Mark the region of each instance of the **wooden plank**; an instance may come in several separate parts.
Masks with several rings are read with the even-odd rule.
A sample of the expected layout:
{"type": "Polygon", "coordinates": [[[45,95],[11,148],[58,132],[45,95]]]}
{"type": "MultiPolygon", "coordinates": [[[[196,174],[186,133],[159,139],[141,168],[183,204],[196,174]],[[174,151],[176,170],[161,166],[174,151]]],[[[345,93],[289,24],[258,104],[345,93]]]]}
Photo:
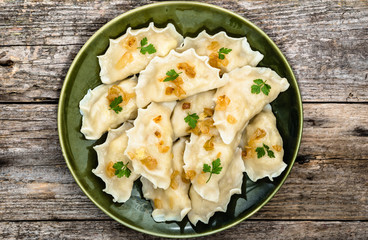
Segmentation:
{"type": "MultiPolygon", "coordinates": [[[[266,32],[278,45],[289,61],[300,84],[303,100],[311,102],[319,101],[336,102],[368,102],[368,94],[366,90],[368,86],[368,33],[365,22],[368,22],[368,4],[363,1],[346,1],[338,3],[324,0],[319,2],[309,1],[285,1],[281,3],[276,1],[260,1],[256,4],[252,1],[228,1],[224,3],[217,1],[206,1],[226,8],[240,14],[253,22],[266,32]]],[[[126,11],[151,2],[152,1],[109,1],[107,5],[105,1],[68,1],[58,4],[53,1],[46,0],[20,3],[7,1],[0,3],[0,19],[4,20],[0,27],[0,75],[2,79],[0,83],[0,101],[5,102],[20,101],[24,102],[43,101],[57,101],[64,77],[75,55],[85,41],[99,28],[114,17],[126,11]]]]}
{"type": "MultiPolygon", "coordinates": [[[[274,239],[320,239],[320,238],[333,240],[338,239],[367,239],[368,235],[368,222],[344,222],[334,221],[330,222],[312,221],[304,221],[300,222],[296,221],[255,221],[247,220],[227,230],[211,235],[211,239],[215,240],[230,239],[228,240],[243,239],[262,240],[267,238],[274,239]]],[[[52,222],[47,221],[45,222],[12,222],[0,223],[0,238],[9,240],[18,239],[78,239],[82,240],[87,239],[134,239],[139,240],[164,239],[137,232],[113,221],[102,221],[52,222]]],[[[195,239],[208,239],[208,237],[203,237],[195,239]]]]}
{"type": "Polygon", "coordinates": [[[368,160],[368,105],[364,104],[303,104],[304,119],[304,123],[302,141],[302,146],[299,153],[301,160],[310,159],[361,159],[368,160]]]}
{"type": "Polygon", "coordinates": [[[56,101],[58,100],[64,79],[71,63],[81,46],[74,45],[68,46],[30,46],[2,47],[0,50],[0,57],[7,66],[0,67],[0,101],[5,102],[23,102],[56,101]]]}
{"type": "MultiPolygon", "coordinates": [[[[287,219],[368,220],[368,204],[367,191],[368,176],[366,172],[368,168],[368,136],[366,126],[368,126],[368,104],[304,104],[305,121],[306,120],[303,140],[299,158],[285,184],[272,200],[255,215],[252,219],[287,219]]],[[[0,220],[39,220],[62,219],[108,219],[82,192],[74,181],[65,164],[59,146],[56,125],[56,105],[50,104],[2,104],[0,110],[0,196],[0,220]]]]}
{"type": "MultiPolygon", "coordinates": [[[[304,125],[302,142],[298,160],[303,161],[326,159],[355,160],[368,160],[368,104],[304,104],[304,125]]],[[[2,104],[0,110],[0,147],[1,159],[10,160],[14,163],[23,156],[30,156],[29,162],[36,158],[37,161],[42,158],[50,163],[56,158],[61,157],[57,133],[57,106],[52,104],[42,104],[38,105],[26,104],[2,104]]]]}

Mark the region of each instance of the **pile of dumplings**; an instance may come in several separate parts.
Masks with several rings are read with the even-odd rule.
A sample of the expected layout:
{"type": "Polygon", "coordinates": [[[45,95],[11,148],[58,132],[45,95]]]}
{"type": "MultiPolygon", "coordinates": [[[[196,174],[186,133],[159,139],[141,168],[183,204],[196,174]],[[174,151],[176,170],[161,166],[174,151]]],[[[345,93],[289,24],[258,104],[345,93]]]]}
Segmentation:
{"type": "Polygon", "coordinates": [[[102,144],[94,147],[98,158],[98,167],[92,171],[105,182],[106,187],[103,191],[112,195],[114,202],[125,203],[130,197],[134,181],[140,178],[144,197],[151,202],[153,208],[152,217],[156,222],[171,221],[181,221],[186,215],[194,226],[200,221],[207,224],[211,216],[218,211],[225,212],[232,194],[240,194],[244,171],[253,182],[268,176],[270,180],[280,175],[287,165],[283,161],[283,141],[276,127],[276,119],[269,104],[281,93],[289,87],[288,81],[269,68],[255,67],[264,58],[260,52],[252,50],[246,38],[231,38],[223,31],[212,36],[203,31],[196,38],[184,37],[176,31],[174,25],[169,24],[164,28],[157,28],[151,22],[148,27],[135,30],[128,28],[125,34],[118,38],[110,41],[110,45],[104,55],[98,57],[102,84],[89,91],[80,102],[80,111],[83,117],[81,131],[88,140],[97,140],[108,131],[107,140],[102,144]]]}

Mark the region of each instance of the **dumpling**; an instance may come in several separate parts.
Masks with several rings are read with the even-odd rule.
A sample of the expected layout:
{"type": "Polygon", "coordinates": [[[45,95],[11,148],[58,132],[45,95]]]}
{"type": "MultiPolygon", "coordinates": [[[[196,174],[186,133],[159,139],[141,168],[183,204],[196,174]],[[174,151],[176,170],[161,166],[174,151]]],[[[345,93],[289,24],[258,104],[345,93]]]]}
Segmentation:
{"type": "Polygon", "coordinates": [[[173,172],[171,175],[171,180],[170,187],[165,190],[159,188],[155,189],[150,181],[142,177],[141,179],[142,185],[142,191],[145,198],[151,200],[154,208],[152,215],[156,222],[171,221],[181,221],[190,210],[191,208],[191,202],[188,195],[189,190],[190,182],[183,177],[184,174],[183,169],[183,156],[185,145],[185,138],[180,138],[173,146],[173,172]]]}
{"type": "Polygon", "coordinates": [[[104,55],[98,56],[100,67],[101,67],[100,76],[103,83],[109,84],[127,77],[134,74],[138,73],[145,68],[150,61],[156,56],[166,56],[172,48],[173,50],[182,43],[183,38],[176,30],[173,24],[169,23],[165,28],[161,29],[155,27],[152,21],[147,28],[133,30],[129,27],[124,35],[116,39],[110,39],[110,45],[104,55]]]}
{"type": "Polygon", "coordinates": [[[106,187],[103,191],[113,196],[113,201],[121,203],[126,201],[130,198],[133,184],[135,180],[140,176],[134,172],[131,163],[128,158],[128,157],[124,155],[124,151],[127,145],[128,138],[125,132],[133,126],[127,122],[117,129],[109,131],[106,141],[103,144],[95,146],[94,148],[97,153],[98,161],[98,165],[96,169],[92,170],[93,173],[104,181],[106,185],[106,187]],[[125,176],[118,177],[115,173],[117,169],[113,167],[115,164],[120,162],[121,166],[121,161],[124,165],[128,164],[127,167],[131,172],[129,177],[125,176]]]}
{"type": "Polygon", "coordinates": [[[137,77],[133,76],[132,78],[120,82],[115,85],[108,85],[102,84],[92,90],[90,89],[81,101],[79,105],[82,116],[83,114],[81,131],[84,135],[86,139],[93,140],[99,139],[105,132],[112,128],[116,128],[122,123],[127,120],[135,118],[137,113],[136,98],[135,93],[133,88],[137,85],[137,77]],[[118,106],[114,108],[109,107],[114,101],[121,100],[118,106]]]}
{"type": "Polygon", "coordinates": [[[188,123],[186,123],[184,119],[190,114],[196,113],[198,115],[205,114],[210,117],[212,117],[214,109],[215,103],[213,99],[215,92],[215,90],[211,90],[191,96],[178,102],[174,109],[171,119],[172,124],[174,132],[174,139],[191,134],[188,130],[188,123]]]}
{"type": "Polygon", "coordinates": [[[177,49],[178,53],[179,52],[192,48],[194,48],[198,55],[203,56],[208,56],[210,60],[209,59],[209,64],[214,67],[221,69],[221,73],[230,72],[236,68],[246,66],[246,65],[255,66],[263,59],[263,55],[257,51],[253,51],[247,41],[246,37],[240,38],[234,38],[230,37],[223,31],[216,34],[212,36],[206,33],[206,31],[202,31],[198,36],[194,38],[186,37],[184,40],[183,46],[177,49]]]}
{"type": "Polygon", "coordinates": [[[136,87],[137,100],[137,104],[140,108],[144,107],[151,102],[161,102],[182,99],[200,92],[202,92],[217,88],[225,85],[227,81],[225,81],[219,77],[219,70],[210,66],[208,63],[208,57],[203,56],[199,57],[192,48],[182,53],[178,53],[173,50],[165,57],[156,57],[150,62],[146,69],[140,72],[138,83],[136,87]]]}
{"type": "Polygon", "coordinates": [[[173,132],[170,120],[171,113],[176,103],[177,102],[170,102],[166,103],[152,103],[145,109],[138,109],[138,116],[134,122],[134,127],[127,131],[128,139],[128,145],[126,149],[125,154],[131,159],[134,170],[137,174],[140,174],[152,183],[155,188],[159,187],[165,189],[169,187],[171,181],[170,176],[172,172],[172,152],[173,132]]]}
{"type": "Polygon", "coordinates": [[[229,73],[224,74],[223,78],[230,82],[223,87],[218,89],[215,95],[216,106],[213,118],[216,126],[220,133],[221,137],[226,144],[232,142],[237,133],[241,131],[245,127],[249,120],[262,110],[265,105],[273,101],[278,95],[289,87],[289,84],[286,78],[282,78],[275,72],[268,68],[263,68],[247,66],[233,70],[229,73]]]}
{"type": "Polygon", "coordinates": [[[222,140],[216,128],[214,127],[212,118],[207,117],[203,119],[199,117],[196,127],[191,130],[190,142],[186,142],[186,147],[184,153],[184,169],[186,174],[186,178],[191,180],[193,189],[203,198],[210,201],[217,202],[219,198],[220,191],[219,186],[219,182],[224,176],[229,164],[233,158],[234,151],[240,140],[240,136],[234,140],[234,142],[230,144],[225,144],[222,140]],[[222,169],[215,174],[211,174],[203,171],[205,164],[209,165],[213,171],[214,164],[218,170],[220,168],[222,169]]]}
{"type": "Polygon", "coordinates": [[[267,176],[271,181],[282,173],[287,166],[283,161],[284,150],[283,149],[283,141],[276,127],[276,119],[271,110],[271,106],[267,105],[262,112],[252,119],[246,128],[243,137],[245,144],[243,158],[244,158],[245,170],[250,179],[254,182],[267,176]]]}
{"type": "Polygon", "coordinates": [[[214,202],[208,201],[204,199],[191,187],[190,192],[190,196],[192,203],[192,208],[188,215],[189,220],[192,224],[196,225],[198,221],[202,221],[203,223],[207,224],[209,220],[214,214],[216,212],[226,212],[229,203],[232,195],[241,193],[241,188],[243,180],[243,173],[245,170],[243,161],[241,155],[242,150],[238,147],[235,153],[234,158],[231,162],[223,178],[219,181],[219,185],[220,193],[218,202],[214,202]]]}

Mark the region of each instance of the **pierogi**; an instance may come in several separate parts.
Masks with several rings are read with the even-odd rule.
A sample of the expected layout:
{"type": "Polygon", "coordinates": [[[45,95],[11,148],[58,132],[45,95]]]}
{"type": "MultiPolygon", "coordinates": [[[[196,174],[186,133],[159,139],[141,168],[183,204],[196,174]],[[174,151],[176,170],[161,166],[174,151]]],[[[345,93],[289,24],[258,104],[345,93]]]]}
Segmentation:
{"type": "Polygon", "coordinates": [[[244,151],[243,158],[244,158],[245,170],[250,179],[254,182],[267,176],[271,181],[282,173],[287,166],[283,161],[284,152],[283,145],[283,141],[276,127],[276,119],[272,112],[270,105],[267,105],[262,112],[252,119],[247,127],[246,127],[242,137],[244,151]]]}
{"type": "Polygon", "coordinates": [[[203,56],[199,57],[192,48],[182,53],[178,53],[173,50],[165,57],[156,57],[148,64],[147,68],[140,73],[137,86],[135,88],[137,96],[137,106],[141,108],[144,107],[151,102],[163,102],[183,99],[198,93],[224,86],[227,82],[220,78],[218,69],[211,67],[208,63],[208,57],[203,56]]]}
{"type": "Polygon", "coordinates": [[[223,178],[219,182],[219,187],[220,191],[219,196],[219,200],[216,202],[208,201],[203,198],[196,192],[192,186],[190,190],[190,197],[192,204],[192,209],[188,212],[188,217],[190,221],[193,225],[196,225],[198,221],[202,221],[203,223],[207,224],[209,220],[214,214],[216,212],[226,212],[228,204],[230,201],[232,195],[241,193],[241,188],[243,181],[243,173],[245,170],[243,161],[241,155],[242,151],[238,147],[234,155],[234,158],[231,162],[223,178]]]}
{"type": "Polygon", "coordinates": [[[133,184],[135,180],[140,176],[133,171],[132,171],[129,177],[124,176],[120,177],[115,175],[116,170],[113,165],[119,162],[123,162],[123,164],[127,164],[127,167],[132,170],[132,165],[128,157],[124,153],[125,149],[127,145],[128,139],[126,132],[129,129],[133,127],[133,125],[127,122],[117,129],[111,130],[109,132],[106,140],[103,144],[95,146],[94,149],[97,153],[98,165],[96,169],[92,170],[93,173],[99,177],[104,181],[106,186],[103,191],[113,196],[113,201],[121,203],[126,201],[130,198],[133,184]]]}
{"type": "Polygon", "coordinates": [[[203,56],[209,56],[209,64],[214,67],[221,69],[221,73],[229,72],[237,68],[242,67],[247,65],[251,66],[255,66],[263,59],[263,55],[260,52],[252,50],[248,42],[246,37],[238,38],[234,38],[230,37],[223,31],[211,36],[206,31],[202,31],[197,37],[193,38],[187,37],[185,38],[182,46],[177,49],[178,53],[184,51],[188,49],[194,49],[198,55],[203,56]]]}
{"type": "Polygon", "coordinates": [[[223,177],[233,157],[234,152],[240,140],[240,135],[230,144],[225,144],[222,140],[216,128],[214,127],[212,118],[207,117],[203,119],[200,118],[198,124],[198,130],[194,129],[190,137],[190,142],[187,143],[184,153],[184,169],[188,179],[190,179],[192,184],[192,188],[204,199],[209,201],[216,202],[219,200],[220,191],[219,186],[219,182],[223,177]],[[221,165],[220,166],[222,170],[217,174],[212,174],[203,171],[205,164],[211,166],[215,160],[220,161],[221,165]]]}
{"type": "Polygon", "coordinates": [[[135,172],[141,175],[152,183],[155,188],[167,189],[170,185],[171,180],[170,177],[173,171],[172,168],[172,154],[173,132],[170,120],[171,113],[176,103],[175,100],[174,102],[160,103],[152,103],[145,109],[138,109],[138,115],[134,122],[134,127],[127,131],[128,143],[125,153],[131,161],[135,172]]]}
{"type": "Polygon", "coordinates": [[[212,117],[214,109],[215,103],[213,100],[213,95],[214,97],[215,90],[209,91],[197,94],[184,99],[178,102],[175,107],[171,119],[172,124],[174,133],[174,139],[191,134],[190,133],[190,129],[188,125],[185,121],[185,117],[189,114],[195,113],[199,115],[204,114],[208,115],[208,116],[212,117]]]}
{"type": "Polygon", "coordinates": [[[235,136],[244,129],[249,120],[262,110],[265,105],[273,101],[279,94],[281,92],[285,91],[289,86],[287,79],[281,77],[275,72],[268,68],[263,68],[246,66],[241,68],[236,69],[229,73],[224,74],[223,78],[230,82],[223,87],[217,89],[215,96],[216,105],[213,119],[223,141],[228,144],[232,142],[235,136]],[[253,90],[259,90],[256,92],[253,90]]]}
{"type": "Polygon", "coordinates": [[[183,163],[183,156],[185,145],[185,138],[180,138],[173,146],[173,155],[172,164],[173,172],[171,175],[171,180],[170,187],[166,190],[158,188],[156,189],[154,188],[152,183],[146,179],[142,177],[141,179],[142,185],[142,191],[145,198],[151,200],[154,209],[152,213],[154,220],[158,222],[169,221],[181,221],[191,209],[191,200],[189,199],[188,192],[190,184],[188,180],[184,178],[183,163]]]}
{"type": "Polygon", "coordinates": [[[82,126],[80,131],[84,134],[85,138],[89,140],[95,140],[100,138],[104,133],[110,129],[115,128],[127,120],[136,118],[137,113],[136,98],[135,93],[133,88],[137,85],[137,77],[133,75],[130,79],[121,81],[115,85],[112,84],[108,85],[102,84],[92,90],[90,89],[81,101],[79,105],[82,116],[82,126]],[[121,97],[121,102],[119,105],[121,112],[116,112],[109,106],[116,97],[121,97]]]}
{"type": "Polygon", "coordinates": [[[110,44],[104,55],[98,56],[99,64],[101,69],[100,73],[101,81],[106,84],[109,84],[125,78],[131,75],[138,73],[145,68],[152,59],[157,56],[166,56],[170,50],[174,49],[182,43],[183,38],[176,30],[174,26],[170,22],[165,28],[161,29],[154,26],[153,22],[151,22],[148,27],[136,30],[133,30],[129,27],[124,35],[116,39],[110,39],[110,44]]]}

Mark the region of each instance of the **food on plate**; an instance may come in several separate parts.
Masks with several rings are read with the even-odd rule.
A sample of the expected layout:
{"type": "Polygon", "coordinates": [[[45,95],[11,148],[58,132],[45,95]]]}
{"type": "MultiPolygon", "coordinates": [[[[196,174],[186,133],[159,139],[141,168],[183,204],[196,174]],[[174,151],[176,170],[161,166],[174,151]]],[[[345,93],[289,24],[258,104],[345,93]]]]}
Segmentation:
{"type": "Polygon", "coordinates": [[[275,72],[268,68],[255,67],[245,66],[246,67],[239,68],[223,75],[224,80],[225,78],[229,83],[218,89],[215,94],[216,104],[213,118],[214,120],[214,124],[218,130],[224,142],[228,144],[232,142],[237,133],[238,133],[245,127],[249,120],[262,110],[265,105],[275,100],[279,93],[288,89],[289,84],[286,78],[282,78],[275,72]]]}
{"type": "Polygon", "coordinates": [[[133,88],[137,85],[137,77],[134,76],[130,78],[117,83],[108,85],[104,84],[98,86],[92,90],[90,89],[81,101],[79,105],[81,114],[83,115],[82,122],[81,131],[84,135],[86,139],[93,140],[99,139],[105,132],[118,126],[127,120],[135,118],[137,113],[136,99],[136,95],[133,88]]]}
{"type": "Polygon", "coordinates": [[[226,33],[222,31],[212,36],[207,33],[206,31],[202,31],[198,36],[194,38],[186,37],[181,47],[176,50],[180,52],[192,48],[196,51],[198,55],[203,56],[209,56],[209,64],[214,67],[221,69],[221,73],[229,72],[235,69],[235,68],[242,67],[247,65],[251,66],[255,66],[263,59],[263,55],[260,52],[252,50],[248,42],[246,37],[240,38],[235,38],[229,37],[226,33]]]}
{"type": "Polygon", "coordinates": [[[124,79],[129,76],[138,73],[145,68],[150,61],[156,56],[166,56],[170,50],[174,49],[182,43],[183,38],[176,30],[173,24],[169,23],[166,28],[156,28],[152,21],[147,28],[133,30],[129,27],[124,35],[116,39],[110,39],[110,44],[105,54],[98,57],[101,70],[100,73],[101,81],[106,84],[109,84],[124,79]]]}
{"type": "Polygon", "coordinates": [[[127,131],[128,143],[125,153],[132,162],[134,172],[141,175],[147,179],[153,184],[154,188],[160,187],[158,188],[166,189],[170,186],[172,170],[172,155],[173,133],[170,118],[171,114],[176,102],[157,103],[153,102],[145,109],[139,109],[137,118],[134,121],[134,127],[127,131]]]}
{"type": "Polygon", "coordinates": [[[283,141],[276,127],[276,119],[272,112],[271,105],[266,105],[262,112],[252,119],[246,128],[242,137],[244,146],[243,157],[245,166],[245,170],[250,179],[254,182],[267,176],[271,181],[282,173],[287,166],[283,161],[284,152],[283,145],[283,141]]]}
{"type": "Polygon", "coordinates": [[[202,117],[204,118],[199,118],[194,129],[198,128],[198,131],[192,131],[189,142],[186,145],[184,153],[184,168],[187,178],[191,181],[193,189],[204,199],[215,202],[219,200],[220,189],[219,186],[219,182],[224,176],[230,163],[233,158],[234,152],[240,140],[240,136],[230,144],[225,144],[222,140],[215,126],[214,127],[212,117],[202,117]]]}
{"type": "Polygon", "coordinates": [[[233,194],[241,194],[244,171],[252,181],[267,177],[272,181],[287,167],[283,160],[283,141],[276,127],[276,120],[269,103],[289,87],[287,80],[268,68],[255,67],[263,58],[262,54],[251,49],[246,38],[232,38],[221,32],[212,36],[203,31],[195,38],[185,38],[182,47],[177,48],[184,39],[170,23],[163,29],[158,29],[151,23],[149,27],[136,30],[128,29],[126,34],[115,40],[110,40],[110,46],[104,55],[99,57],[102,85],[90,90],[80,102],[80,111],[83,116],[81,131],[87,140],[97,140],[108,130],[106,142],[93,148],[97,151],[98,167],[92,171],[106,183],[105,192],[112,195],[115,202],[123,203],[129,199],[134,181],[140,177],[143,196],[152,203],[152,217],[156,222],[181,221],[187,214],[191,223],[196,226],[199,221],[207,224],[216,211],[225,212],[233,194]],[[130,75],[138,73],[138,77],[120,80],[130,75]]]}
{"type": "Polygon", "coordinates": [[[138,79],[138,83],[135,89],[137,96],[137,106],[141,108],[144,107],[151,102],[162,102],[167,101],[180,100],[198,93],[224,86],[227,82],[220,78],[218,69],[211,67],[208,63],[208,57],[204,56],[198,56],[193,49],[189,49],[181,53],[179,53],[173,50],[165,57],[156,57],[148,64],[146,69],[141,72],[138,79]]]}
{"type": "Polygon", "coordinates": [[[226,212],[228,204],[230,201],[232,195],[241,193],[241,188],[243,181],[243,173],[245,170],[243,161],[241,157],[242,151],[238,147],[233,158],[223,178],[219,182],[219,187],[220,191],[219,196],[219,200],[216,202],[209,201],[204,199],[196,192],[192,186],[190,190],[190,197],[192,204],[192,209],[188,212],[188,217],[190,221],[193,225],[196,225],[198,221],[202,221],[203,223],[207,224],[209,220],[214,214],[216,212],[226,212]]]}
{"type": "Polygon", "coordinates": [[[212,117],[213,115],[215,103],[213,99],[216,90],[211,90],[209,91],[203,92],[186,98],[178,102],[175,107],[171,119],[172,124],[174,132],[174,139],[178,138],[183,136],[190,135],[191,131],[191,127],[187,123],[188,119],[188,115],[195,116],[194,113],[198,116],[205,116],[212,117]]]}
{"type": "Polygon", "coordinates": [[[113,196],[113,201],[121,203],[127,201],[130,197],[134,181],[140,176],[133,171],[132,165],[128,157],[124,153],[128,140],[126,131],[134,126],[126,121],[121,127],[109,131],[106,141],[103,144],[95,146],[94,149],[97,153],[98,159],[98,165],[96,169],[92,170],[92,172],[103,180],[106,186],[103,191],[113,196]]]}
{"type": "Polygon", "coordinates": [[[172,167],[173,171],[170,177],[171,179],[170,187],[165,190],[158,188],[155,189],[152,183],[148,180],[142,177],[141,179],[142,185],[142,191],[145,198],[151,200],[154,209],[152,213],[154,220],[158,222],[169,221],[181,221],[187,214],[191,208],[191,201],[189,198],[188,194],[190,183],[190,181],[185,178],[185,174],[183,170],[183,156],[185,145],[186,138],[181,138],[176,142],[174,143],[172,152],[173,154],[172,163],[172,167]]]}

